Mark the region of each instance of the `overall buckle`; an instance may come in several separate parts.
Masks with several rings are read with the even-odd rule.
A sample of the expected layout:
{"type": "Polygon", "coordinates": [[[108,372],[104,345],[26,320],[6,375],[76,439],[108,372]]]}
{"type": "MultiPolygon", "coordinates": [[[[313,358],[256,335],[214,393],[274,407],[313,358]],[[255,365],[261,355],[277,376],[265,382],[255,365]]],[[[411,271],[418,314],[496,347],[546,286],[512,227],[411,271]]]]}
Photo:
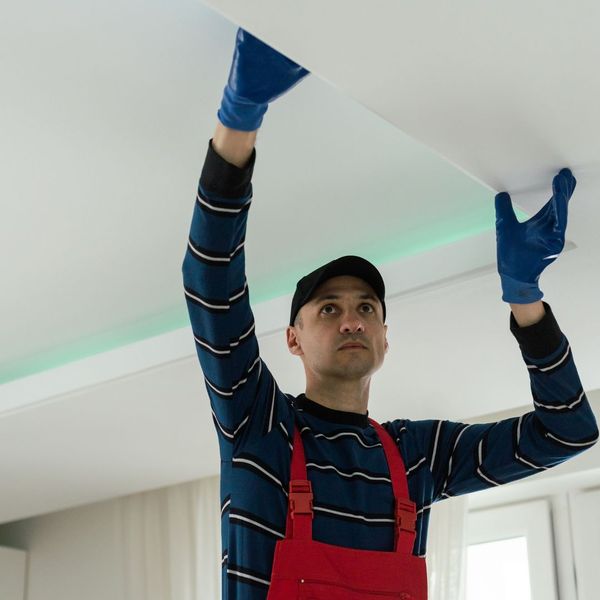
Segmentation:
{"type": "Polygon", "coordinates": [[[313,496],[311,482],[307,480],[292,480],[290,483],[289,503],[292,516],[294,519],[294,513],[299,514],[308,514],[313,515],[312,504],[313,506],[313,496]]]}
{"type": "Polygon", "coordinates": [[[416,505],[414,502],[407,499],[397,499],[395,507],[395,517],[397,526],[401,530],[411,532],[415,532],[416,528],[416,522],[417,518],[416,511],[416,505]]]}

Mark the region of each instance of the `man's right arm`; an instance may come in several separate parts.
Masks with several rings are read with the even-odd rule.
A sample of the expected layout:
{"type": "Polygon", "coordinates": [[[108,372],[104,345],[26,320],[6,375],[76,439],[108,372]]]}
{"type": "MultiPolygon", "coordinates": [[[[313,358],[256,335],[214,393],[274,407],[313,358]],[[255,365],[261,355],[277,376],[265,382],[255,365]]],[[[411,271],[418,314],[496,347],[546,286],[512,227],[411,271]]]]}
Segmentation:
{"type": "Polygon", "coordinates": [[[257,132],[234,132],[220,125],[216,130],[220,135],[217,144],[224,155],[238,162],[239,166],[228,161],[216,151],[214,139],[210,141],[198,188],[187,247],[182,267],[185,295],[198,357],[204,376],[223,459],[231,457],[235,443],[243,433],[255,406],[261,384],[266,384],[266,369],[260,360],[253,315],[250,306],[245,270],[245,257],[244,248],[247,218],[252,197],[252,177],[256,155],[254,148],[249,148],[257,132]]]}
{"type": "Polygon", "coordinates": [[[277,404],[283,399],[271,374],[260,358],[245,273],[245,257],[244,248],[247,218],[252,196],[251,180],[256,156],[254,145],[257,132],[270,103],[298,84],[310,72],[239,27],[228,80],[217,115],[219,120],[214,138],[210,142],[199,184],[186,253],[182,268],[186,300],[198,356],[204,375],[220,446],[222,460],[230,460],[237,449],[243,446],[245,440],[270,433],[277,422],[277,404]]]}

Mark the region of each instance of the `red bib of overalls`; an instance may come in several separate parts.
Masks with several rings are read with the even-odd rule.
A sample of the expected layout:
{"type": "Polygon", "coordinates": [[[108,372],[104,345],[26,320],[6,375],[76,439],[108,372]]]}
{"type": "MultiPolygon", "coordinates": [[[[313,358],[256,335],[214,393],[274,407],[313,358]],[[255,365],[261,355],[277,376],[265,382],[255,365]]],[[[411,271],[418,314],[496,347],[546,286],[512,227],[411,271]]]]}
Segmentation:
{"type": "Polygon", "coordinates": [[[409,498],[405,468],[400,454],[391,437],[380,424],[369,418],[382,442],[390,472],[395,500],[396,530],[394,551],[379,551],[361,550],[322,543],[312,539],[312,488],[307,476],[305,454],[298,428],[294,427],[294,441],[292,453],[289,501],[285,539],[277,542],[267,600],[427,600],[427,580],[425,559],[414,556],[412,551],[415,538],[416,510],[415,505],[409,498]]]}

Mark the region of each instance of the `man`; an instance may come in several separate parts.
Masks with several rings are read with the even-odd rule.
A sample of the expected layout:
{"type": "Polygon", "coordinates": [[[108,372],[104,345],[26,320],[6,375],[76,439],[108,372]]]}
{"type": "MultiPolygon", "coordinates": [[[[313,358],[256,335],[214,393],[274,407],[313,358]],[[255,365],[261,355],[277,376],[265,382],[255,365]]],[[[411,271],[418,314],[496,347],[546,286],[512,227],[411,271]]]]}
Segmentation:
{"type": "Polygon", "coordinates": [[[577,183],[568,169],[563,169],[553,180],[553,197],[537,215],[522,225],[516,219],[507,193],[496,196],[498,265],[504,300],[511,306],[510,327],[518,342],[530,376],[535,409],[522,417],[475,425],[435,420],[413,421],[401,418],[381,425],[368,417],[369,379],[382,365],[387,348],[384,282],[375,266],[358,256],[341,257],[313,271],[298,282],[286,331],[288,350],[302,360],[306,375],[306,392],[296,397],[281,391],[259,353],[245,275],[244,241],[252,191],[256,133],[269,103],[297,84],[308,72],[240,28],[214,137],[210,140],[198,190],[183,269],[185,293],[199,360],[203,370],[221,453],[222,599],[363,599],[387,598],[426,599],[425,548],[430,507],[434,501],[499,485],[543,471],[594,445],[599,431],[578,376],[571,350],[538,286],[540,272],[557,257],[564,245],[568,201],[577,183]]]}

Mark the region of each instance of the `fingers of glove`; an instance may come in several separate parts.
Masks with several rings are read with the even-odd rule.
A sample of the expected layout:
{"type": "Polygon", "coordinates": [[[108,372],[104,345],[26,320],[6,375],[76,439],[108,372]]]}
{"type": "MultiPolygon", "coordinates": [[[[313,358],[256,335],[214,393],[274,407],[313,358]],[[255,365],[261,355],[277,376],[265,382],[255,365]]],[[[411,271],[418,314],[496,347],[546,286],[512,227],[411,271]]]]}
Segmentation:
{"type": "Polygon", "coordinates": [[[568,204],[576,185],[576,180],[571,171],[567,168],[563,168],[553,179],[553,209],[555,220],[555,229],[562,232],[563,236],[566,230],[568,214],[568,204]]]}
{"type": "Polygon", "coordinates": [[[496,223],[496,228],[506,227],[518,222],[517,218],[514,212],[510,195],[506,192],[500,192],[495,197],[496,223]]]}
{"type": "Polygon", "coordinates": [[[238,95],[258,103],[268,103],[274,100],[293,87],[310,72],[305,69],[248,32],[240,28],[237,33],[235,50],[228,83],[232,90],[238,95]]]}
{"type": "Polygon", "coordinates": [[[287,69],[293,72],[299,73],[304,71],[308,75],[308,71],[299,65],[267,44],[243,29],[239,28],[238,30],[236,42],[239,47],[243,47],[243,52],[249,56],[256,57],[262,60],[268,60],[270,65],[278,64],[287,69]]]}
{"type": "Polygon", "coordinates": [[[236,36],[236,52],[242,56],[250,58],[261,57],[270,53],[276,53],[276,51],[258,38],[242,28],[238,28],[236,36]]]}
{"type": "Polygon", "coordinates": [[[526,222],[529,226],[534,225],[538,226],[543,223],[544,226],[557,227],[561,225],[566,228],[567,209],[567,205],[575,187],[576,181],[569,169],[565,168],[560,171],[553,179],[552,185],[553,195],[547,203],[532,217],[526,222]]]}
{"type": "Polygon", "coordinates": [[[558,232],[564,236],[566,230],[568,214],[568,206],[569,196],[561,194],[555,194],[552,199],[554,220],[554,228],[556,232],[558,232]]]}
{"type": "Polygon", "coordinates": [[[569,200],[573,193],[577,182],[569,168],[563,168],[553,179],[552,185],[553,191],[553,195],[561,194],[566,196],[567,200],[569,200]]]}

